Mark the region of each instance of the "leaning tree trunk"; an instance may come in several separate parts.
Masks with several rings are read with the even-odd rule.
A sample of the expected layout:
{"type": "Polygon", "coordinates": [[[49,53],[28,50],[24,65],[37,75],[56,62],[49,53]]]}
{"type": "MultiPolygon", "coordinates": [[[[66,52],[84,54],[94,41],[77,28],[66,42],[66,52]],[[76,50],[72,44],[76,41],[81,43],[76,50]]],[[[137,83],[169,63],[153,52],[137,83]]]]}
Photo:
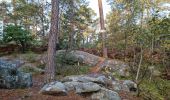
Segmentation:
{"type": "Polygon", "coordinates": [[[52,10],[51,21],[51,25],[49,37],[48,48],[48,60],[45,72],[46,72],[46,82],[50,82],[54,80],[55,78],[55,66],[56,68],[55,59],[56,51],[56,47],[58,28],[58,21],[59,17],[58,19],[59,9],[59,0],[51,0],[52,6],[52,10]]]}

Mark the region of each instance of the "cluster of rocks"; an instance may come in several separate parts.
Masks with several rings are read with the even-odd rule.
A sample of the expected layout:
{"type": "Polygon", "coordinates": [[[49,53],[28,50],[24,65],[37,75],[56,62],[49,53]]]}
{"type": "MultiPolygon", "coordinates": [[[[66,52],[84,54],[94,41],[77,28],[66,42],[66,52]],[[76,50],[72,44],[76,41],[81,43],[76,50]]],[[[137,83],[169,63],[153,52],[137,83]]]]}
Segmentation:
{"type": "MultiPolygon", "coordinates": [[[[104,60],[101,64],[101,59],[103,59],[103,58],[89,53],[82,51],[76,50],[68,52],[69,51],[63,50],[59,50],[56,52],[56,56],[59,57],[62,55],[64,55],[66,58],[66,54],[69,55],[70,55],[72,56],[66,59],[72,58],[70,59],[74,59],[75,62],[77,62],[85,64],[89,66],[93,66],[91,67],[98,65],[98,68],[99,66],[101,70],[102,69],[106,67],[110,68],[112,72],[116,74],[117,75],[124,77],[130,76],[129,75],[129,66],[125,63],[121,61],[113,59],[104,59],[104,60]]],[[[44,55],[41,59],[41,63],[43,64],[47,63],[47,55],[44,55]]]]}
{"type": "Polygon", "coordinates": [[[75,91],[76,94],[84,95],[85,94],[89,94],[90,99],[95,100],[122,100],[117,92],[123,90],[121,91],[126,91],[130,92],[133,88],[134,91],[136,89],[136,85],[133,81],[127,80],[122,81],[110,80],[103,75],[99,74],[94,74],[96,75],[82,75],[72,76],[68,76],[64,78],[60,81],[51,82],[51,83],[45,85],[40,91],[40,93],[50,95],[68,95],[66,94],[70,91],[75,91]]]}
{"type": "Polygon", "coordinates": [[[32,85],[32,75],[28,73],[24,73],[19,71],[18,68],[19,66],[23,64],[23,62],[18,60],[14,61],[9,61],[5,59],[0,59],[0,88],[5,88],[9,89],[18,88],[22,88],[31,87],[32,85]]]}

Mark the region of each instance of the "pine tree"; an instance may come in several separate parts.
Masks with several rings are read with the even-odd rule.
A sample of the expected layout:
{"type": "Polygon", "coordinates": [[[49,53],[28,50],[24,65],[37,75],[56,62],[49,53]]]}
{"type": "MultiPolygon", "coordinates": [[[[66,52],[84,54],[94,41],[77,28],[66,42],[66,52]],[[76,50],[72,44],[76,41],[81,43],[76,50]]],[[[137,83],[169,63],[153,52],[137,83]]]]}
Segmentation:
{"type": "Polygon", "coordinates": [[[55,78],[55,69],[56,65],[55,61],[56,49],[56,45],[58,32],[58,28],[59,12],[59,0],[51,0],[52,6],[51,21],[51,25],[49,37],[48,48],[48,60],[46,68],[46,82],[50,82],[54,80],[55,78]]]}

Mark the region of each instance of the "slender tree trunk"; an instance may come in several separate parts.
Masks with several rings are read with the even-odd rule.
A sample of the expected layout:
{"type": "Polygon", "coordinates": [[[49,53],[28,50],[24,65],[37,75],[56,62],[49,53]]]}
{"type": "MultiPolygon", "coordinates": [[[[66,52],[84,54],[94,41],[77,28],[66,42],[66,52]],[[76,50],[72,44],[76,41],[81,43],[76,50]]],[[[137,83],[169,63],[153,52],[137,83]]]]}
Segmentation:
{"type": "Polygon", "coordinates": [[[141,66],[143,59],[143,50],[141,45],[141,50],[140,61],[138,66],[136,78],[135,79],[138,84],[139,73],[140,73],[141,66]]]}
{"type": "Polygon", "coordinates": [[[59,0],[51,0],[52,5],[52,9],[51,22],[51,26],[49,36],[48,51],[48,60],[45,72],[46,72],[46,82],[50,82],[54,80],[55,78],[55,68],[56,66],[55,59],[56,55],[55,57],[56,53],[56,44],[58,29],[58,23],[59,17],[58,19],[59,15],[58,17],[59,13],[59,0]]]}
{"type": "Polygon", "coordinates": [[[21,49],[22,53],[25,53],[26,45],[23,41],[20,41],[22,48],[21,49]]]}
{"type": "MultiPolygon", "coordinates": [[[[142,66],[143,56],[143,46],[142,48],[143,44],[141,44],[141,48],[140,46],[141,50],[140,60],[137,71],[136,79],[135,79],[138,85],[138,80],[140,72],[141,66],[142,66]]],[[[141,21],[140,25],[141,23],[140,28],[143,29],[143,10],[142,12],[141,21]]],[[[140,29],[141,33],[143,33],[142,29],[141,31],[140,29]]],[[[143,6],[142,4],[142,8],[145,8],[143,6]]]]}
{"type": "Polygon", "coordinates": [[[71,26],[70,24],[71,30],[69,38],[69,49],[72,50],[73,48],[73,46],[74,42],[73,44],[74,40],[73,38],[74,34],[74,7],[73,9],[74,5],[74,0],[71,0],[70,4],[71,6],[70,10],[71,8],[70,18],[70,22],[71,26]]]}
{"type": "Polygon", "coordinates": [[[98,0],[99,11],[100,17],[101,33],[102,35],[102,43],[103,53],[103,57],[107,58],[108,57],[107,54],[107,49],[105,45],[106,43],[105,44],[106,35],[104,23],[104,17],[103,13],[102,0],[98,0]]]}
{"type": "Polygon", "coordinates": [[[16,10],[15,12],[16,8],[16,0],[12,0],[13,12],[14,18],[15,16],[14,23],[16,25],[17,25],[16,14],[16,10]]]}
{"type": "Polygon", "coordinates": [[[42,7],[40,16],[42,29],[42,35],[44,38],[45,34],[45,30],[44,21],[45,19],[44,16],[45,18],[44,14],[44,10],[45,6],[44,8],[45,4],[45,1],[43,0],[42,1],[41,6],[42,4],[41,8],[42,7]]]}

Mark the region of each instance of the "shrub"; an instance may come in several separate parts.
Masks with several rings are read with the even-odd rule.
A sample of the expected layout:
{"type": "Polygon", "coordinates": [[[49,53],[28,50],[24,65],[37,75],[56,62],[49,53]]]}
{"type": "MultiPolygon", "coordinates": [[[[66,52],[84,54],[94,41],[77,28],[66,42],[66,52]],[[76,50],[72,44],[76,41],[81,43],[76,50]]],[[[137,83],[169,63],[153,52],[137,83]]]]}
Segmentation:
{"type": "Polygon", "coordinates": [[[24,66],[19,69],[19,70],[26,73],[30,73],[34,75],[41,74],[45,73],[43,72],[45,71],[36,67],[24,66]]]}
{"type": "Polygon", "coordinates": [[[25,50],[28,44],[30,44],[31,40],[33,39],[29,31],[24,29],[22,26],[8,25],[4,30],[4,34],[3,38],[4,42],[7,42],[14,41],[18,44],[22,46],[22,52],[25,52],[25,50]]]}
{"type": "Polygon", "coordinates": [[[45,64],[39,64],[37,67],[37,68],[44,69],[45,69],[45,64]]]}
{"type": "Polygon", "coordinates": [[[156,86],[150,83],[146,83],[148,84],[144,83],[142,84],[141,84],[140,88],[141,94],[140,92],[141,97],[145,100],[163,100],[163,98],[159,93],[156,87],[154,87],[156,86]]]}
{"type": "Polygon", "coordinates": [[[140,86],[140,94],[143,98],[145,100],[164,100],[166,98],[170,98],[169,94],[170,88],[170,82],[166,80],[160,79],[156,79],[155,81],[149,82],[146,80],[144,80],[140,86]]]}
{"type": "Polygon", "coordinates": [[[87,74],[89,72],[90,68],[89,66],[83,65],[77,66],[79,65],[66,65],[60,66],[58,65],[56,69],[57,69],[56,72],[57,75],[56,75],[58,78],[58,75],[65,76],[76,75],[87,74]]]}
{"type": "Polygon", "coordinates": [[[32,52],[27,52],[29,53],[24,54],[24,59],[32,63],[35,62],[36,62],[36,60],[37,54],[36,54],[32,52]]]}
{"type": "Polygon", "coordinates": [[[68,53],[68,51],[65,55],[65,52],[60,52],[62,53],[57,54],[57,63],[63,64],[74,65],[78,63],[79,61],[80,60],[71,53],[68,53]]]}

